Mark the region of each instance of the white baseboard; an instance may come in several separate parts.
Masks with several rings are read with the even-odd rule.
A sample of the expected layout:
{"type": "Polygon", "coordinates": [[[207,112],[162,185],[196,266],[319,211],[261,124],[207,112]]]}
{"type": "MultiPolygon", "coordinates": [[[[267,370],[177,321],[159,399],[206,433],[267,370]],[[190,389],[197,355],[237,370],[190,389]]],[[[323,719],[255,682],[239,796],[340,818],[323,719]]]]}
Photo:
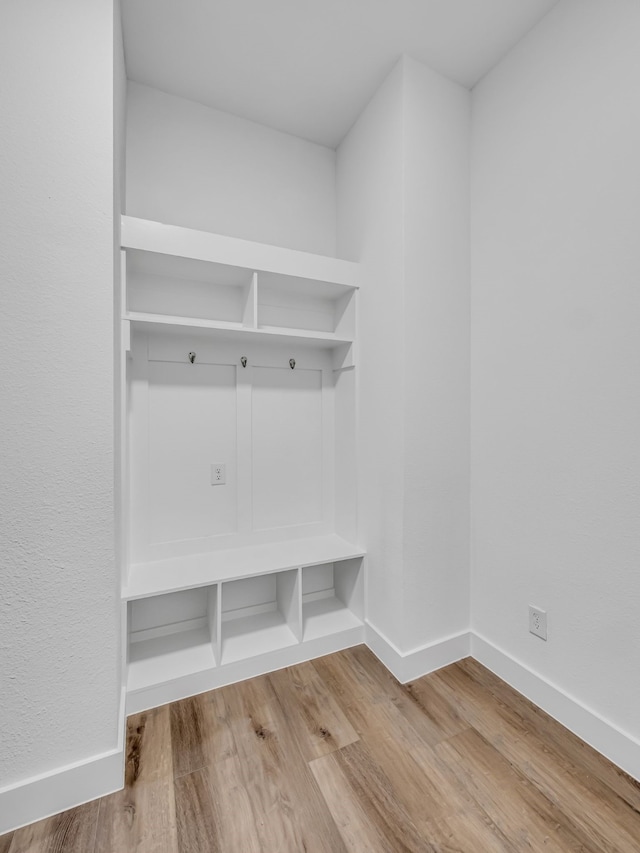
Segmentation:
{"type": "Polygon", "coordinates": [[[124,691],[121,692],[120,719],[117,748],[82,761],[71,764],[0,789],[0,835],[122,789],[124,784],[124,758],[125,738],[124,691]]]}
{"type": "Polygon", "coordinates": [[[478,634],[471,633],[471,656],[536,705],[635,779],[640,781],[640,742],[632,736],[622,731],[613,724],[500,649],[478,634]]]}
{"type": "MultiPolygon", "coordinates": [[[[640,781],[640,742],[504,652],[479,635],[472,632],[464,632],[406,652],[401,651],[368,621],[365,627],[365,641],[369,648],[401,683],[406,683],[471,655],[479,662],[631,776],[640,781]]],[[[120,728],[117,748],[89,759],[0,789],[0,835],[4,833],[121,789],[124,781],[125,715],[123,690],[121,701],[120,728]]],[[[292,663],[309,659],[361,641],[360,636],[348,636],[343,643],[314,641],[292,663]]],[[[251,668],[234,673],[241,679],[256,674],[251,668]]],[[[148,705],[144,700],[152,697],[138,697],[136,704],[148,705]]],[[[287,661],[279,665],[292,665],[287,661]]]]}
{"type": "Polygon", "coordinates": [[[470,655],[556,720],[635,779],[640,780],[640,742],[586,706],[474,632],[462,633],[407,652],[402,652],[371,623],[366,622],[366,643],[376,656],[401,683],[406,683],[470,655]]]}
{"type": "Polygon", "coordinates": [[[367,621],[366,626],[366,644],[400,683],[406,683],[468,656],[470,652],[469,632],[464,632],[406,652],[401,651],[380,631],[367,621]]]}

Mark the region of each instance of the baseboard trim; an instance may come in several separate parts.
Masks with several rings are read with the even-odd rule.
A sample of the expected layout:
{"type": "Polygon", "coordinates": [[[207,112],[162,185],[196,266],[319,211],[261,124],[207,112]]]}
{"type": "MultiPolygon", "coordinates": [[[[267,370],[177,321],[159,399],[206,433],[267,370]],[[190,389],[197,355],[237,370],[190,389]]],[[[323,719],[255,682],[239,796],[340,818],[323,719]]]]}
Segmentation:
{"type": "Polygon", "coordinates": [[[367,620],[365,635],[367,645],[399,682],[406,683],[466,657],[470,654],[470,636],[467,631],[411,650],[404,653],[378,629],[367,620]]]}
{"type": "Polygon", "coordinates": [[[640,742],[619,728],[494,645],[483,636],[471,632],[471,656],[488,669],[568,729],[635,779],[640,781],[640,742]]]}
{"type": "Polygon", "coordinates": [[[0,835],[122,789],[124,784],[124,760],[125,722],[124,709],[125,696],[124,689],[121,693],[119,730],[117,748],[78,762],[30,778],[0,789],[0,835]]]}
{"type": "Polygon", "coordinates": [[[622,730],[494,645],[485,638],[475,632],[464,632],[404,653],[378,629],[366,621],[366,644],[391,673],[403,684],[469,656],[476,660],[636,780],[640,781],[640,741],[622,730]]]}
{"type": "MultiPolygon", "coordinates": [[[[367,620],[364,635],[365,643],[399,682],[406,683],[464,658],[471,656],[520,693],[635,779],[640,781],[640,742],[475,632],[464,632],[403,653],[380,631],[367,620]]],[[[0,789],[0,835],[119,790],[123,787],[125,747],[125,693],[123,689],[121,697],[120,724],[116,749],[0,789]]],[[[342,642],[322,640],[310,642],[294,662],[310,659],[362,641],[360,636],[341,637],[342,642]]],[[[236,673],[241,680],[257,673],[248,670],[236,673]]],[[[135,704],[149,706],[140,696],[135,704]]]]}

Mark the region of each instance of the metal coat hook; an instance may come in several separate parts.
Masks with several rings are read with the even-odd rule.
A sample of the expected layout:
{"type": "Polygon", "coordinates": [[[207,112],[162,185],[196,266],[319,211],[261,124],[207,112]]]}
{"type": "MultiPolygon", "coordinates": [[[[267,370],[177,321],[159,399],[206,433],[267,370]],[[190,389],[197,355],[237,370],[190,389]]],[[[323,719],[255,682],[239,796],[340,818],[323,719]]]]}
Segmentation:
{"type": "Polygon", "coordinates": [[[192,351],[193,352],[189,352],[188,357],[191,364],[193,364],[195,361],[196,357],[196,353],[192,351]]]}
{"type": "Polygon", "coordinates": [[[247,364],[247,358],[246,356],[242,356],[240,360],[243,368],[246,368],[247,364]]]}
{"type": "Polygon", "coordinates": [[[296,364],[296,362],[294,358],[290,358],[289,361],[289,365],[292,370],[295,368],[296,364]]]}

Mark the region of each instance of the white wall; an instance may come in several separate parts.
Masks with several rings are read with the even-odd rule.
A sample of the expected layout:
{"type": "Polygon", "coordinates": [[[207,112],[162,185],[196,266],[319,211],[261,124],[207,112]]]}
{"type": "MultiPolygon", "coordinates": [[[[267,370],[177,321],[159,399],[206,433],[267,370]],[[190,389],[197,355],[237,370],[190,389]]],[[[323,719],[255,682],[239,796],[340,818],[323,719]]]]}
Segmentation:
{"type": "Polygon", "coordinates": [[[398,631],[403,622],[402,608],[403,526],[404,473],[403,468],[404,433],[403,412],[404,386],[403,360],[404,338],[403,236],[402,63],[398,63],[375,95],[338,149],[337,168],[338,251],[340,257],[362,262],[364,287],[360,296],[358,333],[359,347],[358,372],[360,407],[359,506],[361,537],[367,548],[368,619],[384,634],[399,641],[398,631]]]}
{"type": "Polygon", "coordinates": [[[114,54],[114,158],[115,162],[114,183],[114,222],[118,238],[115,242],[114,247],[117,256],[120,256],[120,213],[126,213],[126,124],[127,98],[127,84],[122,25],[121,0],[114,0],[113,4],[114,12],[114,38],[113,42],[114,54]]]}
{"type": "MultiPolygon", "coordinates": [[[[114,0],[114,30],[113,47],[114,51],[113,122],[114,154],[113,231],[114,284],[113,293],[114,346],[114,475],[116,576],[122,578],[125,567],[128,542],[125,515],[126,508],[122,502],[123,483],[127,478],[128,467],[127,450],[124,440],[126,421],[126,356],[123,352],[122,342],[122,317],[121,244],[121,214],[126,213],[126,129],[127,83],[122,24],[121,0],[114,0]]],[[[121,609],[120,636],[121,681],[123,694],[126,689],[126,604],[121,609]]],[[[116,589],[119,596],[121,592],[119,581],[116,589]]]]}
{"type": "Polygon", "coordinates": [[[640,738],[639,620],[640,604],[640,252],[640,99],[640,5],[634,0],[564,0],[473,91],[472,228],[472,608],[474,629],[502,650],[622,730],[640,738]],[[528,634],[527,607],[530,602],[548,611],[548,642],[528,634]]]}
{"type": "Polygon", "coordinates": [[[470,299],[469,239],[469,184],[470,92],[415,61],[404,58],[404,315],[404,363],[399,369],[405,378],[404,421],[405,448],[404,467],[404,647],[410,649],[469,628],[469,321],[470,299]]]}
{"type": "MultiPolygon", "coordinates": [[[[0,29],[0,97],[3,120],[0,126],[0,181],[4,216],[0,234],[3,304],[0,314],[0,355],[2,398],[0,409],[0,502],[1,538],[0,655],[2,662],[0,697],[0,787],[117,748],[119,703],[118,617],[114,559],[113,438],[113,3],[109,1],[3,2],[0,29]]],[[[0,800],[0,825],[6,829],[18,816],[4,812],[4,799],[0,800]]]]}
{"type": "Polygon", "coordinates": [[[342,256],[363,262],[365,283],[360,302],[360,417],[363,538],[368,550],[368,616],[373,625],[404,652],[468,629],[469,289],[469,155],[469,93],[407,57],[396,66],[338,149],[338,246],[342,256]]]}
{"type": "Polygon", "coordinates": [[[127,144],[127,212],[131,215],[295,249],[330,255],[335,255],[335,151],[226,113],[131,82],[128,87],[127,144]]]}

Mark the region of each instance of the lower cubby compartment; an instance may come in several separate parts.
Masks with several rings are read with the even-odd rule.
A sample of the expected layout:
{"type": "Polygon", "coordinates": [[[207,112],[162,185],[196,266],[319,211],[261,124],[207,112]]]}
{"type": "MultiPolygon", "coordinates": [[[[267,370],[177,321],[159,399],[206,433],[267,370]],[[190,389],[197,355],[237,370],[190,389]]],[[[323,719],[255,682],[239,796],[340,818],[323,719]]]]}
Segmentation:
{"type": "Polygon", "coordinates": [[[300,638],[299,589],[299,573],[296,569],[222,583],[221,633],[221,661],[223,665],[270,652],[298,643],[300,638]]]}
{"type": "Polygon", "coordinates": [[[302,569],[302,640],[306,641],[334,634],[361,626],[363,622],[363,582],[362,557],[338,562],[306,567],[302,569]]]}
{"type": "Polygon", "coordinates": [[[206,585],[132,599],[128,603],[129,644],[127,690],[127,713],[132,713],[338,650],[364,641],[363,557],[353,557],[237,578],[217,579],[206,585]]]}
{"type": "Polygon", "coordinates": [[[217,586],[209,586],[129,601],[129,659],[127,689],[131,691],[141,689],[189,674],[209,669],[216,665],[216,654],[218,607],[217,603],[218,591],[217,586]]]}

